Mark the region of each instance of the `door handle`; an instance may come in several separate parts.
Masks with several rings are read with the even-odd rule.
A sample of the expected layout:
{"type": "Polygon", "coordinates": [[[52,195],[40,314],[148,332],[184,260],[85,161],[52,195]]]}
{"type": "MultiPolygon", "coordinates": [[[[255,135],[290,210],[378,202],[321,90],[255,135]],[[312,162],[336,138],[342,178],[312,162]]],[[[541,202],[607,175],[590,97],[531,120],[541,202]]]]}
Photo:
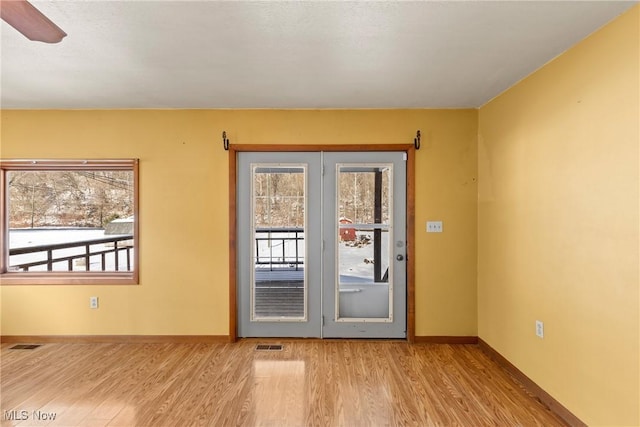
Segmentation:
{"type": "Polygon", "coordinates": [[[402,254],[398,254],[396,257],[396,260],[400,261],[404,260],[404,256],[402,254]]]}

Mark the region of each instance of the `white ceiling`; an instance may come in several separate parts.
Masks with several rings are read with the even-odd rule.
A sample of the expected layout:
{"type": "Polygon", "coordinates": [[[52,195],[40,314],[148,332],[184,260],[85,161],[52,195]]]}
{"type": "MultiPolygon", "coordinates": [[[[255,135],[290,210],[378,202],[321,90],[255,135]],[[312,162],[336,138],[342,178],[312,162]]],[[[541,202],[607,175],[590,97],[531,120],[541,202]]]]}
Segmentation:
{"type": "Polygon", "coordinates": [[[450,108],[479,107],[632,6],[636,1],[458,1],[384,2],[310,1],[288,2],[262,1],[84,1],[35,1],[31,2],[69,34],[61,43],[53,45],[29,41],[2,20],[1,29],[1,108],[450,108]]]}

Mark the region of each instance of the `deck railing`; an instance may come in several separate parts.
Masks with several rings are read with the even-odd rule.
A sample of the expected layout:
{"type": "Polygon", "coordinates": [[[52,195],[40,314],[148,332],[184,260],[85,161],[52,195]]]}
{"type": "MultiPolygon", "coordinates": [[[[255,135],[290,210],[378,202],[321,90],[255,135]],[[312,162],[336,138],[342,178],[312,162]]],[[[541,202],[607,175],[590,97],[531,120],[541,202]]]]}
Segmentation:
{"type": "Polygon", "coordinates": [[[270,269],[288,267],[298,270],[304,265],[304,250],[300,250],[299,243],[304,241],[304,228],[257,228],[255,231],[255,252],[256,256],[255,265],[268,265],[270,269]],[[268,255],[260,255],[261,252],[265,253],[268,249],[268,255]],[[287,248],[288,243],[294,248],[287,248]]]}
{"type": "Polygon", "coordinates": [[[73,261],[83,259],[86,272],[90,270],[90,258],[94,256],[100,256],[101,264],[101,271],[106,271],[107,263],[107,254],[114,253],[114,265],[115,271],[121,271],[119,252],[125,251],[126,255],[125,259],[126,271],[131,271],[131,257],[132,245],[118,242],[131,241],[134,235],[119,235],[104,238],[62,243],[9,249],[9,255],[12,256],[41,253],[46,254],[46,259],[11,265],[9,270],[16,270],[29,271],[30,268],[43,265],[46,265],[48,271],[53,271],[53,264],[63,262],[67,262],[67,271],[73,271],[73,261]],[[56,251],[74,248],[83,248],[82,252],[74,254],[60,255],[53,254],[56,251]],[[91,248],[96,245],[102,245],[98,248],[91,248]],[[108,246],[113,243],[113,247],[108,246]]]}

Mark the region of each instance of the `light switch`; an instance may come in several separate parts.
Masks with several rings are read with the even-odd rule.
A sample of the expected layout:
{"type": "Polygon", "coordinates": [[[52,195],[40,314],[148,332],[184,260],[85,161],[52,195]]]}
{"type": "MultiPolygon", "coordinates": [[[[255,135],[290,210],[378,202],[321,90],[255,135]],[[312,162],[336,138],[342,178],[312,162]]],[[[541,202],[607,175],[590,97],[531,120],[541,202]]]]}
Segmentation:
{"type": "Polygon", "coordinates": [[[426,227],[426,231],[432,233],[439,233],[443,232],[443,226],[442,221],[427,221],[426,227]]]}

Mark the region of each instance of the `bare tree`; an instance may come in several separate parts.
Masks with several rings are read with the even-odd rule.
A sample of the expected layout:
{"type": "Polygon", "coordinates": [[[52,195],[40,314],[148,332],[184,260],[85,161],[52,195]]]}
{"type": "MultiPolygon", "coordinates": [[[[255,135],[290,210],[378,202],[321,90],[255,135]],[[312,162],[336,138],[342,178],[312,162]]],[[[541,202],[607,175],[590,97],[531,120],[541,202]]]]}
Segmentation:
{"type": "Polygon", "coordinates": [[[53,226],[61,226],[100,227],[113,218],[129,216],[133,214],[133,174],[128,171],[17,171],[8,173],[9,197],[9,224],[11,228],[53,226]]]}

